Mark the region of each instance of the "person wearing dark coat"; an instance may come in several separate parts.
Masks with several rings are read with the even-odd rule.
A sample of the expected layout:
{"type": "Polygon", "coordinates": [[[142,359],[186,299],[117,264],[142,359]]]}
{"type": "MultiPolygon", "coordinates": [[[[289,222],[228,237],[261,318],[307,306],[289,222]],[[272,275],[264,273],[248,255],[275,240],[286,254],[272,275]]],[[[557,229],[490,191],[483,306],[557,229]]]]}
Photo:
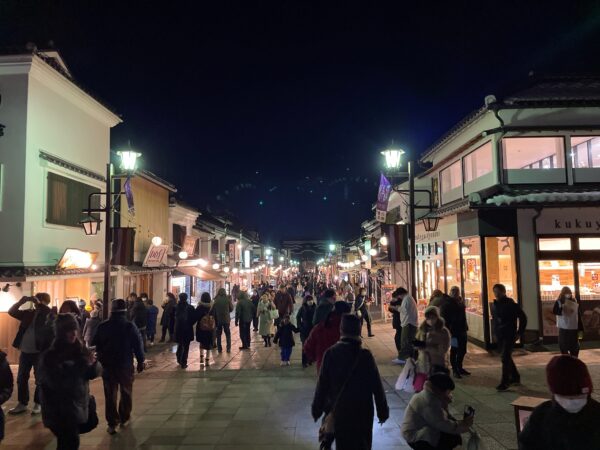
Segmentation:
{"type": "Polygon", "coordinates": [[[281,366],[290,366],[290,359],[293,348],[295,345],[294,334],[299,331],[290,321],[289,316],[284,316],[281,321],[280,326],[277,330],[273,341],[275,344],[279,344],[281,356],[281,366]]]}
{"type": "MultiPolygon", "coordinates": [[[[395,296],[393,296],[391,302],[389,303],[388,310],[392,315],[392,326],[395,331],[394,341],[398,356],[391,362],[397,363],[401,363],[403,354],[401,354],[402,348],[402,341],[401,337],[402,333],[402,329],[399,308],[402,303],[402,298],[399,294],[395,296]]],[[[392,295],[396,294],[394,292],[392,295]]]]}
{"type": "Polygon", "coordinates": [[[7,354],[0,350],[0,443],[4,439],[5,423],[4,413],[1,406],[7,401],[9,400],[12,394],[14,381],[12,372],[7,360],[7,354]]]}
{"type": "MultiPolygon", "coordinates": [[[[8,315],[20,321],[19,327],[12,345],[20,351],[17,378],[17,392],[18,404],[13,408],[9,410],[9,414],[20,414],[26,412],[30,396],[29,389],[30,372],[33,369],[35,379],[37,380],[38,363],[40,354],[49,347],[53,338],[53,331],[48,321],[51,314],[49,293],[38,293],[33,297],[23,297],[8,309],[8,315]],[[29,308],[25,308],[24,304],[29,304],[29,308]]],[[[41,411],[39,395],[39,387],[36,381],[32,414],[39,414],[41,411]]]]}
{"type": "Polygon", "coordinates": [[[279,318],[274,320],[277,327],[284,316],[292,314],[294,307],[294,302],[293,298],[286,290],[286,286],[282,284],[279,288],[279,290],[275,295],[274,304],[277,309],[279,313],[279,318]]]}
{"type": "Polygon", "coordinates": [[[217,330],[216,328],[217,349],[220,354],[223,350],[221,337],[224,332],[226,341],[226,349],[227,353],[231,353],[231,329],[230,331],[231,313],[233,310],[233,303],[231,297],[226,294],[226,290],[224,288],[220,288],[217,293],[217,295],[214,299],[213,307],[215,312],[216,322],[217,330]]]}
{"type": "Polygon", "coordinates": [[[119,423],[123,428],[128,424],[132,408],[132,393],[134,378],[133,356],[137,361],[137,369],[138,373],[143,371],[145,358],[143,348],[142,338],[135,324],[127,319],[127,305],[125,299],[114,299],[111,304],[111,313],[110,318],[100,324],[92,341],[92,346],[96,347],[98,358],[103,368],[102,376],[105,399],[105,416],[108,423],[107,432],[112,435],[116,433],[116,427],[119,423]],[[120,390],[120,401],[118,398],[120,390]]]}
{"type": "Polygon", "coordinates": [[[161,338],[159,342],[165,342],[167,331],[169,332],[169,342],[174,342],[175,316],[175,309],[177,304],[177,300],[174,294],[169,292],[166,299],[161,306],[163,310],[163,315],[162,313],[160,324],[162,328],[162,333],[161,338]]]}
{"type": "Polygon", "coordinates": [[[200,345],[200,364],[208,367],[210,364],[210,353],[214,346],[215,338],[215,329],[207,330],[201,329],[201,323],[203,318],[208,315],[213,318],[213,323],[216,324],[216,314],[213,306],[211,302],[211,298],[209,292],[204,292],[201,296],[200,301],[196,308],[196,340],[200,345]]]}
{"type": "MultiPolygon", "coordinates": [[[[260,296],[258,290],[259,289],[255,289],[251,297],[251,301],[254,306],[254,310],[257,311],[260,300],[260,296]]],[[[253,326],[253,330],[254,332],[258,332],[259,319],[257,314],[255,314],[252,321],[253,326]]]]}
{"type": "Polygon", "coordinates": [[[253,317],[256,315],[256,311],[245,290],[240,291],[235,311],[235,325],[240,327],[239,328],[240,339],[243,345],[238,349],[243,350],[249,350],[251,341],[250,330],[253,317]]]}
{"type": "Polygon", "coordinates": [[[96,308],[91,312],[90,317],[86,321],[83,330],[82,337],[83,335],[83,340],[87,347],[91,347],[91,344],[99,326],[102,321],[101,317],[102,313],[101,306],[100,309],[96,308]]]}
{"type": "Polygon", "coordinates": [[[304,349],[304,344],[310,334],[313,327],[312,321],[316,308],[313,297],[311,295],[307,295],[304,299],[303,303],[297,313],[296,321],[300,334],[300,338],[303,345],[302,354],[302,367],[306,368],[308,365],[308,361],[304,349]]]}
{"type": "Polygon", "coordinates": [[[518,304],[512,299],[506,296],[506,289],[504,285],[500,284],[493,285],[493,290],[496,300],[494,300],[492,307],[492,317],[499,351],[501,356],[502,368],[502,376],[500,384],[495,388],[499,391],[506,391],[511,384],[520,384],[520,375],[512,358],[512,353],[515,343],[518,338],[522,339],[527,323],[527,317],[518,304]]]}
{"type": "Polygon", "coordinates": [[[547,401],[541,404],[534,409],[518,437],[519,445],[519,450],[577,450],[600,449],[600,428],[597,423],[600,416],[600,403],[591,398],[593,383],[586,365],[581,360],[569,355],[559,355],[551,359],[546,368],[546,374],[547,384],[553,396],[552,400],[547,401]]]}
{"type": "MultiPolygon", "coordinates": [[[[374,334],[372,332],[372,324],[371,319],[367,305],[367,292],[365,288],[361,288],[358,294],[355,299],[354,306],[355,313],[361,320],[361,331],[362,329],[362,325],[366,320],[368,337],[374,337],[374,334]]],[[[362,331],[361,334],[362,337],[362,331]]]]}
{"type": "Polygon", "coordinates": [[[183,369],[187,368],[187,363],[189,351],[189,346],[192,340],[194,340],[194,326],[196,317],[196,313],[193,307],[188,302],[188,295],[185,293],[179,293],[179,300],[175,312],[175,340],[177,343],[177,348],[176,352],[177,362],[183,369]]]}
{"type": "Polygon", "coordinates": [[[159,310],[153,303],[153,299],[148,299],[146,303],[147,303],[146,310],[147,308],[147,319],[146,332],[148,340],[151,346],[154,345],[154,341],[156,333],[157,318],[158,316],[159,310]]]}
{"type": "Polygon", "coordinates": [[[336,302],[336,294],[335,290],[331,289],[326,289],[323,294],[323,297],[319,301],[314,313],[313,320],[313,327],[325,320],[333,309],[336,302]]]}
{"type": "Polygon", "coordinates": [[[129,311],[129,319],[134,322],[138,329],[142,338],[144,350],[145,352],[147,349],[147,333],[146,335],[147,327],[147,315],[148,317],[147,309],[142,298],[143,297],[136,297],[129,311]]]}
{"type": "Polygon", "coordinates": [[[41,357],[39,370],[40,376],[42,415],[44,426],[50,429],[57,438],[57,450],[73,450],[79,448],[79,427],[88,421],[89,407],[89,381],[99,376],[101,368],[95,357],[81,342],[79,324],[75,317],[69,313],[58,314],[55,323],[55,338],[51,346],[41,357]]]}
{"type": "Polygon", "coordinates": [[[450,296],[444,295],[441,301],[440,310],[440,314],[444,320],[446,328],[450,331],[451,337],[450,360],[454,378],[462,378],[463,375],[471,375],[468,371],[463,368],[463,363],[467,350],[467,334],[468,328],[466,316],[466,307],[460,295],[460,288],[454,285],[450,290],[450,296]]]}
{"type": "Polygon", "coordinates": [[[389,409],[380,375],[373,356],[369,350],[361,348],[360,329],[360,319],[354,315],[347,314],[343,316],[340,328],[341,339],[325,353],[312,404],[312,416],[316,422],[321,415],[330,413],[334,409],[334,435],[329,437],[335,439],[337,450],[370,450],[372,446],[372,431],[374,412],[373,401],[375,401],[377,415],[380,423],[384,423],[389,418],[389,409]]]}

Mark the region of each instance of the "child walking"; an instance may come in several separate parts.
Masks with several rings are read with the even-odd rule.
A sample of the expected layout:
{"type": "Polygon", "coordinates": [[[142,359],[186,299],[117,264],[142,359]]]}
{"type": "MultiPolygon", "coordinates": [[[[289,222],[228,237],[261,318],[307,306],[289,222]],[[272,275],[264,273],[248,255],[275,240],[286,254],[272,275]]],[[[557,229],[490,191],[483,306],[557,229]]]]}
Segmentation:
{"type": "Polygon", "coordinates": [[[290,359],[294,345],[295,347],[294,333],[300,332],[290,321],[289,315],[285,315],[282,320],[274,338],[274,343],[277,344],[278,342],[281,350],[281,366],[290,366],[290,359]]]}

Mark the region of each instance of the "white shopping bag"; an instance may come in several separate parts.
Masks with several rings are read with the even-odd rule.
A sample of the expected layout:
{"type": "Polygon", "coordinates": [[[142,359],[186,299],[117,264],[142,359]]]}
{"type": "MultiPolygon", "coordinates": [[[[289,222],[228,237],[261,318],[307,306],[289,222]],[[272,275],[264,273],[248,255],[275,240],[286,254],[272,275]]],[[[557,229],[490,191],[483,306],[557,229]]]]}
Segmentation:
{"type": "Polygon", "coordinates": [[[414,393],[415,391],[413,384],[416,371],[416,365],[414,359],[408,358],[405,365],[396,382],[395,389],[399,391],[403,391],[409,393],[414,393]]]}

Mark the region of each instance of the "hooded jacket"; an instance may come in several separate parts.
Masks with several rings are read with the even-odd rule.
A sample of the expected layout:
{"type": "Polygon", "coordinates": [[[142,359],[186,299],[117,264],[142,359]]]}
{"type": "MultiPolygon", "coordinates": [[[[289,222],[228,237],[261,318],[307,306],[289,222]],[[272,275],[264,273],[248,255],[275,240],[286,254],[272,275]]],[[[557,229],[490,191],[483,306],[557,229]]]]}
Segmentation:
{"type": "Polygon", "coordinates": [[[233,304],[230,296],[226,295],[226,290],[223,288],[219,288],[217,295],[214,299],[213,306],[215,314],[216,320],[217,325],[229,324],[231,320],[231,316],[230,314],[233,310],[233,304]]]}

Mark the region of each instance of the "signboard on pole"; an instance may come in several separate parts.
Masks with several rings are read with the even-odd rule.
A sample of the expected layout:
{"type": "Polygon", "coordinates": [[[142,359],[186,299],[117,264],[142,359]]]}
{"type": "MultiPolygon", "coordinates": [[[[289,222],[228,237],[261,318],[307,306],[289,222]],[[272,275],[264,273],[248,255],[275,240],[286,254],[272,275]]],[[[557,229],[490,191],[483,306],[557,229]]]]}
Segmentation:
{"type": "Polygon", "coordinates": [[[186,235],[184,241],[183,246],[183,250],[189,254],[190,256],[195,254],[195,250],[196,242],[198,239],[197,237],[186,235]]]}
{"type": "Polygon", "coordinates": [[[387,211],[389,199],[392,191],[392,185],[386,177],[381,173],[376,210],[376,220],[380,222],[385,222],[386,220],[387,211]]]}

